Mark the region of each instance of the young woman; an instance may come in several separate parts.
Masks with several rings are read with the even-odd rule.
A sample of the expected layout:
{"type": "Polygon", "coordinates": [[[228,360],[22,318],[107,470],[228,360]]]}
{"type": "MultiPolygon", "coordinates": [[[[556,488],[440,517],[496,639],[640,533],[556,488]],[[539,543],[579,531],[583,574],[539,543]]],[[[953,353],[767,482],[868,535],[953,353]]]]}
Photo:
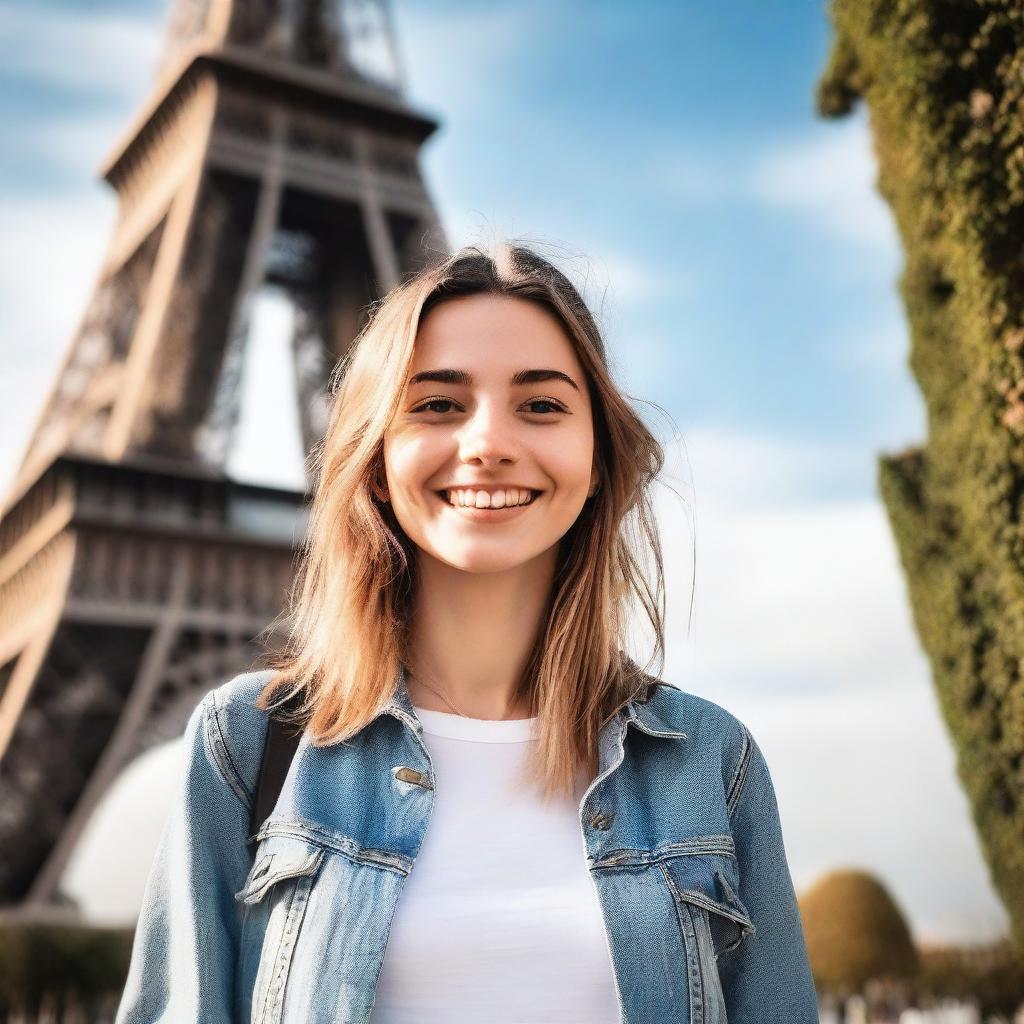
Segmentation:
{"type": "Polygon", "coordinates": [[[624,653],[631,600],[639,600],[663,657],[663,566],[648,490],[663,465],[663,450],[611,379],[599,328],[568,278],[530,248],[504,245],[492,255],[469,247],[409,280],[387,296],[336,373],[331,421],[314,459],[316,488],[291,606],[289,640],[268,669],[242,674],[206,696],[187,730],[188,766],[150,877],[118,1021],[424,1024],[627,1024],[817,1022],[816,999],[769,770],[749,730],[727,710],[646,674],[624,653]],[[273,812],[251,837],[249,821],[269,714],[288,699],[303,733],[273,812]],[[637,536],[653,548],[654,583],[641,573],[637,536]]]}

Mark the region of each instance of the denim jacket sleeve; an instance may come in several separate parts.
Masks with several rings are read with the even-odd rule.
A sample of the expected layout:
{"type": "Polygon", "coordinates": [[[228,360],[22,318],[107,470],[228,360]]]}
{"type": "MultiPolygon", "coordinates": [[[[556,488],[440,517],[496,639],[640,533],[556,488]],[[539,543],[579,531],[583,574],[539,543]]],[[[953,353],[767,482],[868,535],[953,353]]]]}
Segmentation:
{"type": "Polygon", "coordinates": [[[233,1019],[234,993],[240,926],[233,896],[243,885],[252,863],[247,844],[250,793],[235,769],[217,720],[215,691],[208,694],[191,715],[185,733],[185,756],[183,769],[146,886],[135,935],[128,976],[115,1020],[116,1024],[191,1024],[226,1024],[233,1019]]]}
{"type": "Polygon", "coordinates": [[[797,900],[787,862],[777,800],[769,770],[758,744],[744,725],[741,752],[728,797],[739,875],[739,896],[756,929],[734,948],[720,952],[718,962],[728,1019],[751,1024],[786,1022],[790,1024],[818,1024],[817,996],[811,972],[797,900]]]}

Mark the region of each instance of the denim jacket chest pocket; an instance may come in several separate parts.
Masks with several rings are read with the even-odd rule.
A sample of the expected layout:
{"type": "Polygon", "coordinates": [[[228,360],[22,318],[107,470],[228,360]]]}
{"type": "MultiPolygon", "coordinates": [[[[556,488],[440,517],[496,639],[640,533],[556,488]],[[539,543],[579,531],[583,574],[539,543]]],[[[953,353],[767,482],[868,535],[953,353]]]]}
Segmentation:
{"type": "Polygon", "coordinates": [[[239,1020],[256,1024],[276,1024],[283,1019],[284,995],[296,942],[314,884],[326,854],[323,847],[303,838],[284,835],[270,835],[258,844],[252,868],[243,887],[233,898],[242,906],[242,991],[251,990],[251,1003],[240,1008],[239,1020]],[[251,987],[244,982],[256,974],[251,987]]]}
{"type": "MultiPolygon", "coordinates": [[[[395,721],[410,727],[414,714],[403,697],[374,731],[352,747],[301,748],[293,763],[293,791],[261,829],[255,854],[247,844],[254,779],[237,768],[257,765],[266,717],[252,703],[270,676],[248,673],[211,694],[194,710],[186,730],[187,764],[155,858],[136,931],[130,970],[116,1018],[118,1024],[151,1024],[158,1020],[266,1024],[368,1024],[393,914],[428,825],[430,789],[422,785],[427,753],[395,721]],[[368,794],[356,808],[336,798],[341,786],[368,794]]],[[[685,1024],[760,1024],[817,1024],[816,996],[771,777],[762,752],[744,725],[716,705],[664,685],[657,704],[632,707],[632,730],[621,724],[604,734],[598,777],[591,785],[591,814],[580,808],[587,867],[597,891],[615,968],[624,1024],[675,1021],[685,1024]]]]}
{"type": "Polygon", "coordinates": [[[723,851],[671,856],[660,861],[659,867],[672,894],[685,945],[691,1006],[691,1022],[702,1024],[724,1024],[727,1020],[725,1001],[718,969],[719,954],[736,948],[745,938],[756,930],[747,911],[737,896],[738,881],[731,837],[722,835],[723,851]]]}
{"type": "Polygon", "coordinates": [[[641,1009],[641,1015],[658,1013],[693,1024],[727,1024],[726,1002],[718,967],[719,954],[736,948],[756,928],[737,894],[738,872],[731,835],[714,835],[664,843],[651,850],[620,850],[606,855],[594,867],[596,878],[622,919],[613,930],[613,939],[622,931],[631,943],[641,943],[647,952],[630,999],[641,1009]]]}
{"type": "Polygon", "coordinates": [[[277,822],[263,827],[254,862],[243,887],[235,896],[242,913],[236,1024],[365,1024],[370,1018],[376,982],[398,896],[411,868],[411,859],[398,852],[361,846],[348,837],[322,829],[312,822],[277,822]]]}
{"type": "MultiPolygon", "coordinates": [[[[303,835],[270,835],[260,840],[249,876],[235,898],[242,911],[242,992],[251,991],[251,1001],[239,1006],[237,1021],[250,1024],[279,1024],[288,1018],[318,1020],[319,995],[305,991],[318,971],[296,944],[302,931],[325,931],[307,938],[320,952],[330,941],[327,932],[353,935],[352,911],[363,923],[365,946],[373,947],[373,913],[382,913],[389,899],[372,900],[359,912],[351,888],[346,901],[337,891],[318,893],[320,886],[338,890],[335,877],[341,869],[349,878],[370,870],[375,877],[394,875],[377,865],[357,864],[303,835]],[[304,924],[311,899],[332,906],[331,918],[304,924]],[[339,863],[325,876],[325,860],[339,863]]],[[[726,1009],[717,964],[718,953],[733,949],[756,929],[737,895],[738,879],[732,836],[715,836],[664,844],[651,851],[618,851],[594,866],[599,877],[622,871],[644,881],[639,902],[630,901],[629,915],[639,914],[638,927],[654,945],[659,919],[676,934],[677,953],[664,965],[673,973],[675,985],[690,1024],[727,1024],[726,1009]],[[650,884],[666,895],[656,899],[650,884]]],[[[656,976],[646,980],[653,998],[661,1000],[656,976]]],[[[354,1006],[351,1018],[343,1011],[341,1019],[361,1019],[354,1006]]],[[[369,988],[362,995],[373,998],[369,988]]]]}

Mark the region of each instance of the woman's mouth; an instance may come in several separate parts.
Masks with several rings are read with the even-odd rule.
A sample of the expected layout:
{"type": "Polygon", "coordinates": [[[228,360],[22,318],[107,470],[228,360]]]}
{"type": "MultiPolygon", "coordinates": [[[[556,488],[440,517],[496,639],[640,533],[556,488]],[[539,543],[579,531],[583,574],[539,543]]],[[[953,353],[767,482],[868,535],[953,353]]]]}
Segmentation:
{"type": "Polygon", "coordinates": [[[507,505],[499,508],[490,506],[480,507],[472,505],[457,505],[450,500],[448,491],[435,492],[443,503],[450,509],[466,518],[483,522],[490,521],[499,521],[513,517],[519,512],[532,506],[544,492],[533,490],[529,501],[519,504],[507,505]]]}

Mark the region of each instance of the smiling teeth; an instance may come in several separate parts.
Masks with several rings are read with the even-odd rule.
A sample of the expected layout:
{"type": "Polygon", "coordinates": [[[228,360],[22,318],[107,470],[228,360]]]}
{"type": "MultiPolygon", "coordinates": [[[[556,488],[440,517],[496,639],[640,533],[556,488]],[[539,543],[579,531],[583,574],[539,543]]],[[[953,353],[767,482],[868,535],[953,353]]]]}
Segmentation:
{"type": "Polygon", "coordinates": [[[456,507],[497,508],[508,507],[516,505],[528,504],[533,499],[533,492],[528,490],[512,489],[504,491],[497,491],[492,494],[482,490],[475,491],[468,489],[463,490],[443,492],[448,503],[456,507]]]}

